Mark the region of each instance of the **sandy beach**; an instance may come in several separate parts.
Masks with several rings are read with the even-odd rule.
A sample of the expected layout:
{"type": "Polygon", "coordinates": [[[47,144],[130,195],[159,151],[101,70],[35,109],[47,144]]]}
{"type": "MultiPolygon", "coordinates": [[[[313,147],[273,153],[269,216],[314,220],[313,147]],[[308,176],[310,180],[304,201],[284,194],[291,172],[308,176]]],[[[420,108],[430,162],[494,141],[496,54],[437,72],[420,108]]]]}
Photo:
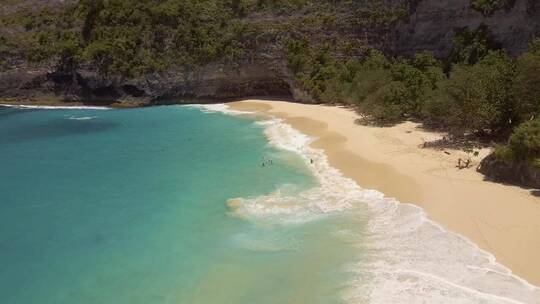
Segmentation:
{"type": "Polygon", "coordinates": [[[540,199],[527,189],[485,181],[483,175],[475,171],[477,164],[489,153],[489,149],[481,149],[469,169],[457,169],[458,158],[466,158],[466,154],[459,150],[422,148],[423,143],[443,138],[444,134],[424,131],[419,124],[407,122],[391,127],[371,127],[357,124],[358,114],[349,109],[333,106],[300,104],[282,101],[246,100],[228,104],[232,109],[267,114],[280,118],[302,132],[317,139],[312,145],[325,151],[331,164],[364,188],[377,190],[404,203],[413,203],[425,209],[429,217],[451,230],[469,238],[485,250],[495,255],[498,261],[531,283],[540,286],[540,199]]]}

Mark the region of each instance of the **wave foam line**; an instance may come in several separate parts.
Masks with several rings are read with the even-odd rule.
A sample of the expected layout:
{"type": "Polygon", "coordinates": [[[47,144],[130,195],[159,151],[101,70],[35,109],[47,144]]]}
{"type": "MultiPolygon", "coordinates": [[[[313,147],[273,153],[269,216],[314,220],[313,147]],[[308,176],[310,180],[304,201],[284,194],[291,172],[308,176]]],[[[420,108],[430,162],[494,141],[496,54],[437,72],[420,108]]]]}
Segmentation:
{"type": "Polygon", "coordinates": [[[98,118],[97,116],[93,116],[77,117],[72,116],[67,119],[71,120],[75,120],[79,121],[92,120],[98,118]]]}
{"type": "Polygon", "coordinates": [[[456,284],[444,278],[428,273],[418,271],[401,269],[397,269],[396,272],[399,273],[407,273],[412,274],[418,276],[423,276],[433,280],[437,280],[445,284],[447,284],[453,287],[464,290],[464,291],[474,293],[491,299],[500,300],[515,304],[519,304],[523,303],[512,299],[478,291],[478,290],[467,287],[462,285],[456,284]]]}
{"type": "Polygon", "coordinates": [[[93,106],[56,106],[34,105],[18,105],[4,104],[0,104],[0,106],[7,107],[17,108],[22,109],[43,109],[54,110],[59,109],[66,110],[64,109],[71,110],[79,109],[88,110],[107,110],[112,109],[107,107],[93,106]]]}
{"type": "MultiPolygon", "coordinates": [[[[343,295],[344,299],[356,303],[540,303],[540,288],[513,274],[511,270],[498,263],[493,255],[481,249],[469,239],[446,229],[441,225],[429,219],[423,208],[410,204],[404,204],[375,190],[362,189],[354,180],[344,177],[340,171],[330,166],[324,151],[310,147],[312,140],[278,118],[255,122],[263,127],[270,145],[297,153],[304,159],[319,182],[319,187],[288,195],[289,191],[280,189],[273,193],[253,198],[237,198],[229,201],[234,212],[247,219],[271,219],[286,224],[309,221],[330,213],[345,212],[361,215],[369,214],[369,236],[359,235],[357,245],[363,256],[348,270],[355,275],[350,287],[343,295]]],[[[225,105],[204,106],[204,110],[236,115],[238,111],[232,111],[225,105]]]]}
{"type": "Polygon", "coordinates": [[[182,105],[182,107],[196,108],[206,113],[211,113],[216,112],[225,114],[230,115],[247,115],[252,114],[251,112],[247,112],[243,111],[235,110],[230,109],[226,104],[189,104],[187,105],[182,105]]]}

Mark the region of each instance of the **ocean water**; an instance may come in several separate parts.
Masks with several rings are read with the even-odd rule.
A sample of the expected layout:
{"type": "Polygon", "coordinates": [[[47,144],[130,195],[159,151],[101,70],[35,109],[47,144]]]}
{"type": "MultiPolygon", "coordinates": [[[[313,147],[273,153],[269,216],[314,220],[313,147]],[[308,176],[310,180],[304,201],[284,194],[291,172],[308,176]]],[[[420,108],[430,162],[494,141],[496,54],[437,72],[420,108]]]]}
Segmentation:
{"type": "Polygon", "coordinates": [[[277,119],[262,120],[218,105],[203,107],[172,106],[123,110],[101,109],[54,109],[0,107],[0,303],[12,304],[55,303],[201,303],[532,303],[540,303],[540,290],[517,277],[467,240],[428,220],[422,210],[411,205],[402,204],[375,191],[363,189],[328,165],[324,152],[308,147],[311,140],[277,119]]]}

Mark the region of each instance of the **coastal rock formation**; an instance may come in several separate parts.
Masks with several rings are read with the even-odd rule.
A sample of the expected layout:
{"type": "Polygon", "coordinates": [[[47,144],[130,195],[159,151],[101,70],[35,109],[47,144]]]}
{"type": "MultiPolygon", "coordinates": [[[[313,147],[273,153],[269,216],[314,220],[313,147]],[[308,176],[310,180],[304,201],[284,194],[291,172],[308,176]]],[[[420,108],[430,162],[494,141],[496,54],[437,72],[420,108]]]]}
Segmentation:
{"type": "Polygon", "coordinates": [[[495,11],[491,16],[486,16],[471,7],[471,0],[419,0],[411,2],[409,18],[396,24],[393,35],[393,46],[395,54],[406,55],[413,55],[414,53],[427,50],[432,52],[439,57],[448,56],[455,31],[465,28],[476,28],[481,24],[486,24],[494,40],[498,43],[512,55],[517,55],[527,51],[528,43],[536,36],[540,35],[540,2],[533,0],[516,0],[511,8],[495,11]]]}
{"type": "Polygon", "coordinates": [[[482,160],[481,164],[478,171],[490,179],[500,182],[504,182],[533,188],[540,189],[540,170],[529,163],[525,162],[518,162],[508,163],[501,160],[496,157],[495,154],[491,154],[482,160]]]}
{"type": "Polygon", "coordinates": [[[165,72],[150,74],[134,79],[123,79],[115,77],[105,77],[89,67],[85,67],[74,70],[63,70],[53,66],[45,66],[36,68],[20,67],[0,73],[0,99],[26,101],[24,100],[53,99],[59,98],[66,101],[79,101],[90,100],[94,103],[110,103],[116,101],[146,103],[172,103],[181,100],[190,101],[195,99],[199,101],[208,101],[246,96],[291,96],[290,84],[280,63],[272,60],[259,60],[261,61],[239,63],[235,65],[219,64],[210,64],[194,70],[169,70],[165,72]]]}
{"type": "MultiPolygon", "coordinates": [[[[455,32],[466,27],[475,28],[482,23],[486,24],[493,39],[513,55],[526,51],[527,44],[533,36],[540,34],[540,7],[534,0],[516,0],[513,6],[506,10],[499,10],[488,17],[471,8],[470,0],[387,0],[382,7],[406,7],[407,15],[396,22],[379,12],[355,14],[340,6],[340,2],[335,3],[335,9],[323,12],[303,9],[282,17],[276,12],[256,12],[243,17],[242,21],[250,28],[261,30],[258,35],[247,39],[245,54],[231,61],[217,60],[201,65],[191,65],[187,67],[169,66],[164,71],[129,77],[112,76],[100,73],[97,67],[84,63],[74,66],[57,58],[37,64],[28,62],[21,54],[6,51],[2,43],[24,31],[23,27],[0,27],[0,66],[0,99],[24,102],[35,100],[88,101],[95,103],[130,102],[146,104],[181,102],[190,100],[207,101],[258,95],[288,95],[300,102],[313,102],[309,94],[296,84],[288,68],[283,42],[287,37],[306,37],[314,44],[330,46],[335,57],[342,59],[360,57],[366,48],[376,48],[388,53],[409,56],[416,52],[428,50],[440,57],[448,55],[455,32]]],[[[37,10],[44,7],[51,11],[57,11],[74,1],[41,1],[26,0],[2,5],[2,15],[14,14],[21,10],[37,10]]],[[[371,1],[360,5],[370,6],[371,1]]]]}

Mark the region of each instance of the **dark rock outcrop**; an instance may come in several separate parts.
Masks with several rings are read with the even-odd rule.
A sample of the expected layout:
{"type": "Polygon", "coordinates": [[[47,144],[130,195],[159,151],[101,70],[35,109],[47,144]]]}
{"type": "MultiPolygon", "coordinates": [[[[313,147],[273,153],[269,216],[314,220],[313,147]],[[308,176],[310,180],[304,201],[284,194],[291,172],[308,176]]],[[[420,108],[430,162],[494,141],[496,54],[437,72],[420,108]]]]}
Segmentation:
{"type": "Polygon", "coordinates": [[[98,103],[127,102],[159,103],[177,99],[191,100],[195,99],[208,101],[249,96],[292,96],[291,88],[282,61],[266,60],[233,64],[211,64],[192,70],[171,70],[161,73],[156,73],[133,79],[121,79],[117,77],[106,77],[87,67],[83,67],[73,70],[59,70],[52,67],[31,68],[23,67],[0,73],[0,99],[11,99],[15,98],[35,100],[46,98],[55,98],[67,101],[76,101],[91,100],[98,103]]]}
{"type": "Polygon", "coordinates": [[[499,159],[492,154],[482,160],[481,165],[477,170],[488,178],[494,181],[500,182],[504,182],[517,185],[540,189],[540,170],[532,165],[528,162],[515,162],[509,163],[499,159]]]}

